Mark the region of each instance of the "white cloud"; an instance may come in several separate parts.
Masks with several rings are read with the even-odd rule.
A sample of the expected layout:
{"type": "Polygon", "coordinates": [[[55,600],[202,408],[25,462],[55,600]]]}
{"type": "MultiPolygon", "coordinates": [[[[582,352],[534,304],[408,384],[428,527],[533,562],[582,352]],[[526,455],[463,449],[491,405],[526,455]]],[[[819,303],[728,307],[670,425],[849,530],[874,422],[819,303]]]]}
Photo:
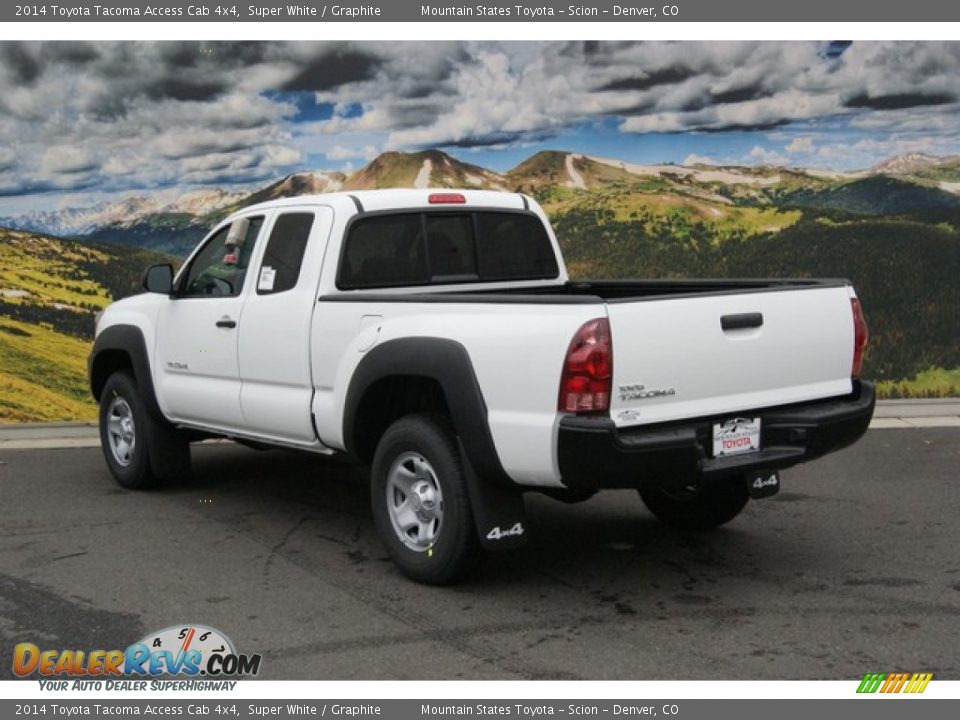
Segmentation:
{"type": "Polygon", "coordinates": [[[11,148],[0,146],[0,171],[8,170],[14,167],[16,160],[16,153],[11,148]]]}
{"type": "Polygon", "coordinates": [[[960,148],[960,134],[942,136],[931,136],[863,138],[853,142],[827,142],[818,148],[816,156],[832,167],[840,167],[861,169],[875,165],[881,161],[894,156],[912,153],[919,153],[931,155],[949,155],[956,154],[960,148]]]}
{"type": "Polygon", "coordinates": [[[285,167],[292,166],[300,162],[303,158],[302,153],[298,150],[294,148],[280,145],[268,145],[263,148],[262,153],[262,164],[271,167],[285,167]]]}
{"type": "Polygon", "coordinates": [[[366,161],[372,160],[378,153],[377,148],[372,145],[366,145],[362,147],[346,147],[341,145],[337,145],[326,151],[326,157],[332,161],[337,161],[357,159],[362,159],[366,161]]]}
{"type": "Polygon", "coordinates": [[[784,149],[788,154],[808,154],[814,152],[814,143],[812,138],[808,136],[795,137],[784,149]]]}
{"type": "Polygon", "coordinates": [[[0,45],[0,193],[29,193],[60,189],[111,192],[135,188],[159,188],[194,182],[248,182],[273,177],[320,154],[335,162],[370,160],[380,148],[408,150],[426,146],[520,147],[604,120],[626,134],[763,130],[767,139],[742,161],[785,165],[791,158],[847,166],[872,163],[899,151],[956,152],[960,145],[960,42],[856,42],[838,59],[825,60],[817,43],[732,42],[546,43],[442,42],[416,43],[218,43],[206,54],[197,43],[98,43],[71,45],[13,42],[0,45]],[[332,117],[300,122],[303,96],[332,105],[332,117]],[[837,141],[834,132],[855,141],[837,141]]]}
{"type": "Polygon", "coordinates": [[[135,170],[135,166],[117,157],[110,157],[103,165],[102,169],[105,174],[115,176],[131,175],[135,170]]]}
{"type": "Polygon", "coordinates": [[[721,164],[711,157],[697,154],[695,153],[691,153],[684,159],[682,164],[686,166],[699,165],[718,165],[721,164]]]}
{"type": "Polygon", "coordinates": [[[748,161],[754,164],[771,165],[783,165],[788,163],[788,159],[782,155],[775,151],[769,150],[757,145],[752,148],[747,157],[748,161]]]}
{"type": "Polygon", "coordinates": [[[50,146],[44,153],[41,164],[41,170],[47,174],[69,174],[87,172],[96,169],[98,166],[91,153],[85,148],[67,145],[50,146]]]}

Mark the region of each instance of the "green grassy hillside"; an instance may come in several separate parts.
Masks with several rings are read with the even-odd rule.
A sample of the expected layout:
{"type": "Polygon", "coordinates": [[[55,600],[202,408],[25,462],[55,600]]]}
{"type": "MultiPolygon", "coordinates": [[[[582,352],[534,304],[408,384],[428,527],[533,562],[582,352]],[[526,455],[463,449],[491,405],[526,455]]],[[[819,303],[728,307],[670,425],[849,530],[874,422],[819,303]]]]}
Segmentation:
{"type": "Polygon", "coordinates": [[[24,323],[0,315],[0,422],[17,423],[44,421],[93,420],[97,414],[86,381],[86,356],[89,351],[89,342],[54,330],[45,324],[24,323]]]}
{"type": "Polygon", "coordinates": [[[960,369],[948,370],[936,367],[924,371],[911,378],[903,380],[882,380],[877,385],[878,397],[889,399],[936,398],[960,397],[960,369]]]}
{"type": "Polygon", "coordinates": [[[217,218],[211,217],[198,218],[184,213],[155,213],[141,217],[137,222],[119,225],[106,225],[83,237],[84,241],[121,245],[164,253],[176,256],[186,256],[205,235],[215,220],[226,213],[216,213],[217,218]]]}
{"type": "Polygon", "coordinates": [[[138,291],[141,271],[148,265],[169,258],[159,254],[130,247],[86,244],[31,233],[0,228],[0,423],[91,419],[95,417],[95,409],[86,384],[86,360],[94,329],[94,314],[113,300],[138,291]]]}
{"type": "Polygon", "coordinates": [[[831,188],[816,190],[805,189],[787,193],[779,198],[779,203],[786,206],[804,207],[822,210],[837,210],[867,215],[882,216],[925,213],[928,218],[934,216],[939,217],[960,211],[960,197],[947,192],[934,185],[927,185],[887,176],[875,176],[837,185],[831,188]]]}

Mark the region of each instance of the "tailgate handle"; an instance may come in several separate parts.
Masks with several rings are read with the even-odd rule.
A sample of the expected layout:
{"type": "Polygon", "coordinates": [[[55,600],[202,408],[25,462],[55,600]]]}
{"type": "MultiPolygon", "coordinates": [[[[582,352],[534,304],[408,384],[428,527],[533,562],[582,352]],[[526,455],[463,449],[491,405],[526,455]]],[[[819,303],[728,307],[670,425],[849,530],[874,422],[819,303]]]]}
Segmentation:
{"type": "Polygon", "coordinates": [[[724,331],[731,330],[762,327],[763,323],[763,317],[762,313],[757,312],[755,313],[748,313],[725,315],[721,317],[721,326],[724,331]]]}

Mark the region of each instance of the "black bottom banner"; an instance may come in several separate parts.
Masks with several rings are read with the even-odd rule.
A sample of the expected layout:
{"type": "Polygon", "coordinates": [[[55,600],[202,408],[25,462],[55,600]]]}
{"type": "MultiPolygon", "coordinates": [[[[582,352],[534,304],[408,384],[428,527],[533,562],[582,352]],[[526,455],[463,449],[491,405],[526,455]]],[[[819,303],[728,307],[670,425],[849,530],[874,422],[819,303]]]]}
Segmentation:
{"type": "Polygon", "coordinates": [[[421,720],[450,717],[538,718],[543,717],[656,718],[695,720],[751,719],[804,720],[814,717],[868,718],[872,720],[900,718],[909,713],[911,720],[956,717],[958,701],[948,700],[874,696],[846,699],[814,700],[791,699],[599,700],[425,700],[265,700],[261,701],[213,699],[153,700],[146,699],[114,700],[85,699],[17,702],[12,700],[0,700],[0,718],[35,716],[49,718],[144,716],[148,717],[229,718],[386,718],[390,720],[421,720]]]}

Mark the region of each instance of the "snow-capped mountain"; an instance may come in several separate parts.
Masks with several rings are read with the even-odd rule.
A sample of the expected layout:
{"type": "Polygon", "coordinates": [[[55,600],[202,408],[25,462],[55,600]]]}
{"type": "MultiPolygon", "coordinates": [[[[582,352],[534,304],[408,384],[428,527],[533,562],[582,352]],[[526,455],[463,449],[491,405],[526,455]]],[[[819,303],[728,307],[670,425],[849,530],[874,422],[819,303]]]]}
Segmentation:
{"type": "Polygon", "coordinates": [[[955,156],[933,156],[922,153],[908,153],[895,156],[871,168],[870,172],[877,174],[900,175],[906,175],[920,172],[929,168],[952,163],[959,159],[955,156]]]}
{"type": "MultiPolygon", "coordinates": [[[[1,226],[61,236],[83,236],[113,242],[125,242],[168,251],[191,246],[218,217],[236,209],[280,197],[385,187],[450,187],[539,192],[553,187],[576,192],[596,192],[615,184],[630,185],[645,177],[660,185],[659,191],[678,194],[696,201],[713,201],[725,204],[748,195],[759,201],[770,202],[767,191],[778,186],[789,176],[790,192],[800,191],[799,183],[809,192],[832,192],[831,183],[849,183],[880,176],[895,178],[913,195],[931,193],[930,181],[937,181],[939,191],[960,196],[960,156],[935,156],[914,152],[893,157],[867,170],[854,173],[836,173],[823,170],[769,166],[739,167],[660,164],[644,165],[562,151],[539,151],[509,171],[499,172],[464,162],[436,149],[412,153],[387,151],[352,173],[328,170],[297,172],[263,185],[218,187],[187,190],[171,189],[85,206],[33,212],[0,219],[1,226]]],[[[836,199],[846,209],[863,210],[863,203],[850,207],[848,195],[862,188],[853,184],[836,199]]],[[[863,200],[872,208],[877,204],[870,191],[863,200]]],[[[939,196],[929,202],[941,203],[939,196]]]]}
{"type": "Polygon", "coordinates": [[[64,236],[85,234],[103,225],[132,219],[157,210],[162,205],[157,200],[143,197],[132,197],[119,201],[98,203],[89,207],[66,208],[50,211],[37,211],[11,217],[0,218],[0,225],[18,229],[64,236]]]}
{"type": "Polygon", "coordinates": [[[235,203],[248,196],[249,188],[238,190],[225,190],[221,188],[195,189],[182,194],[173,194],[167,191],[152,197],[132,196],[116,201],[104,201],[91,206],[67,208],[50,211],[38,211],[11,217],[0,218],[0,226],[64,236],[79,236],[88,234],[101,227],[108,226],[121,226],[134,223],[145,216],[159,213],[182,214],[201,216],[235,203]]]}

